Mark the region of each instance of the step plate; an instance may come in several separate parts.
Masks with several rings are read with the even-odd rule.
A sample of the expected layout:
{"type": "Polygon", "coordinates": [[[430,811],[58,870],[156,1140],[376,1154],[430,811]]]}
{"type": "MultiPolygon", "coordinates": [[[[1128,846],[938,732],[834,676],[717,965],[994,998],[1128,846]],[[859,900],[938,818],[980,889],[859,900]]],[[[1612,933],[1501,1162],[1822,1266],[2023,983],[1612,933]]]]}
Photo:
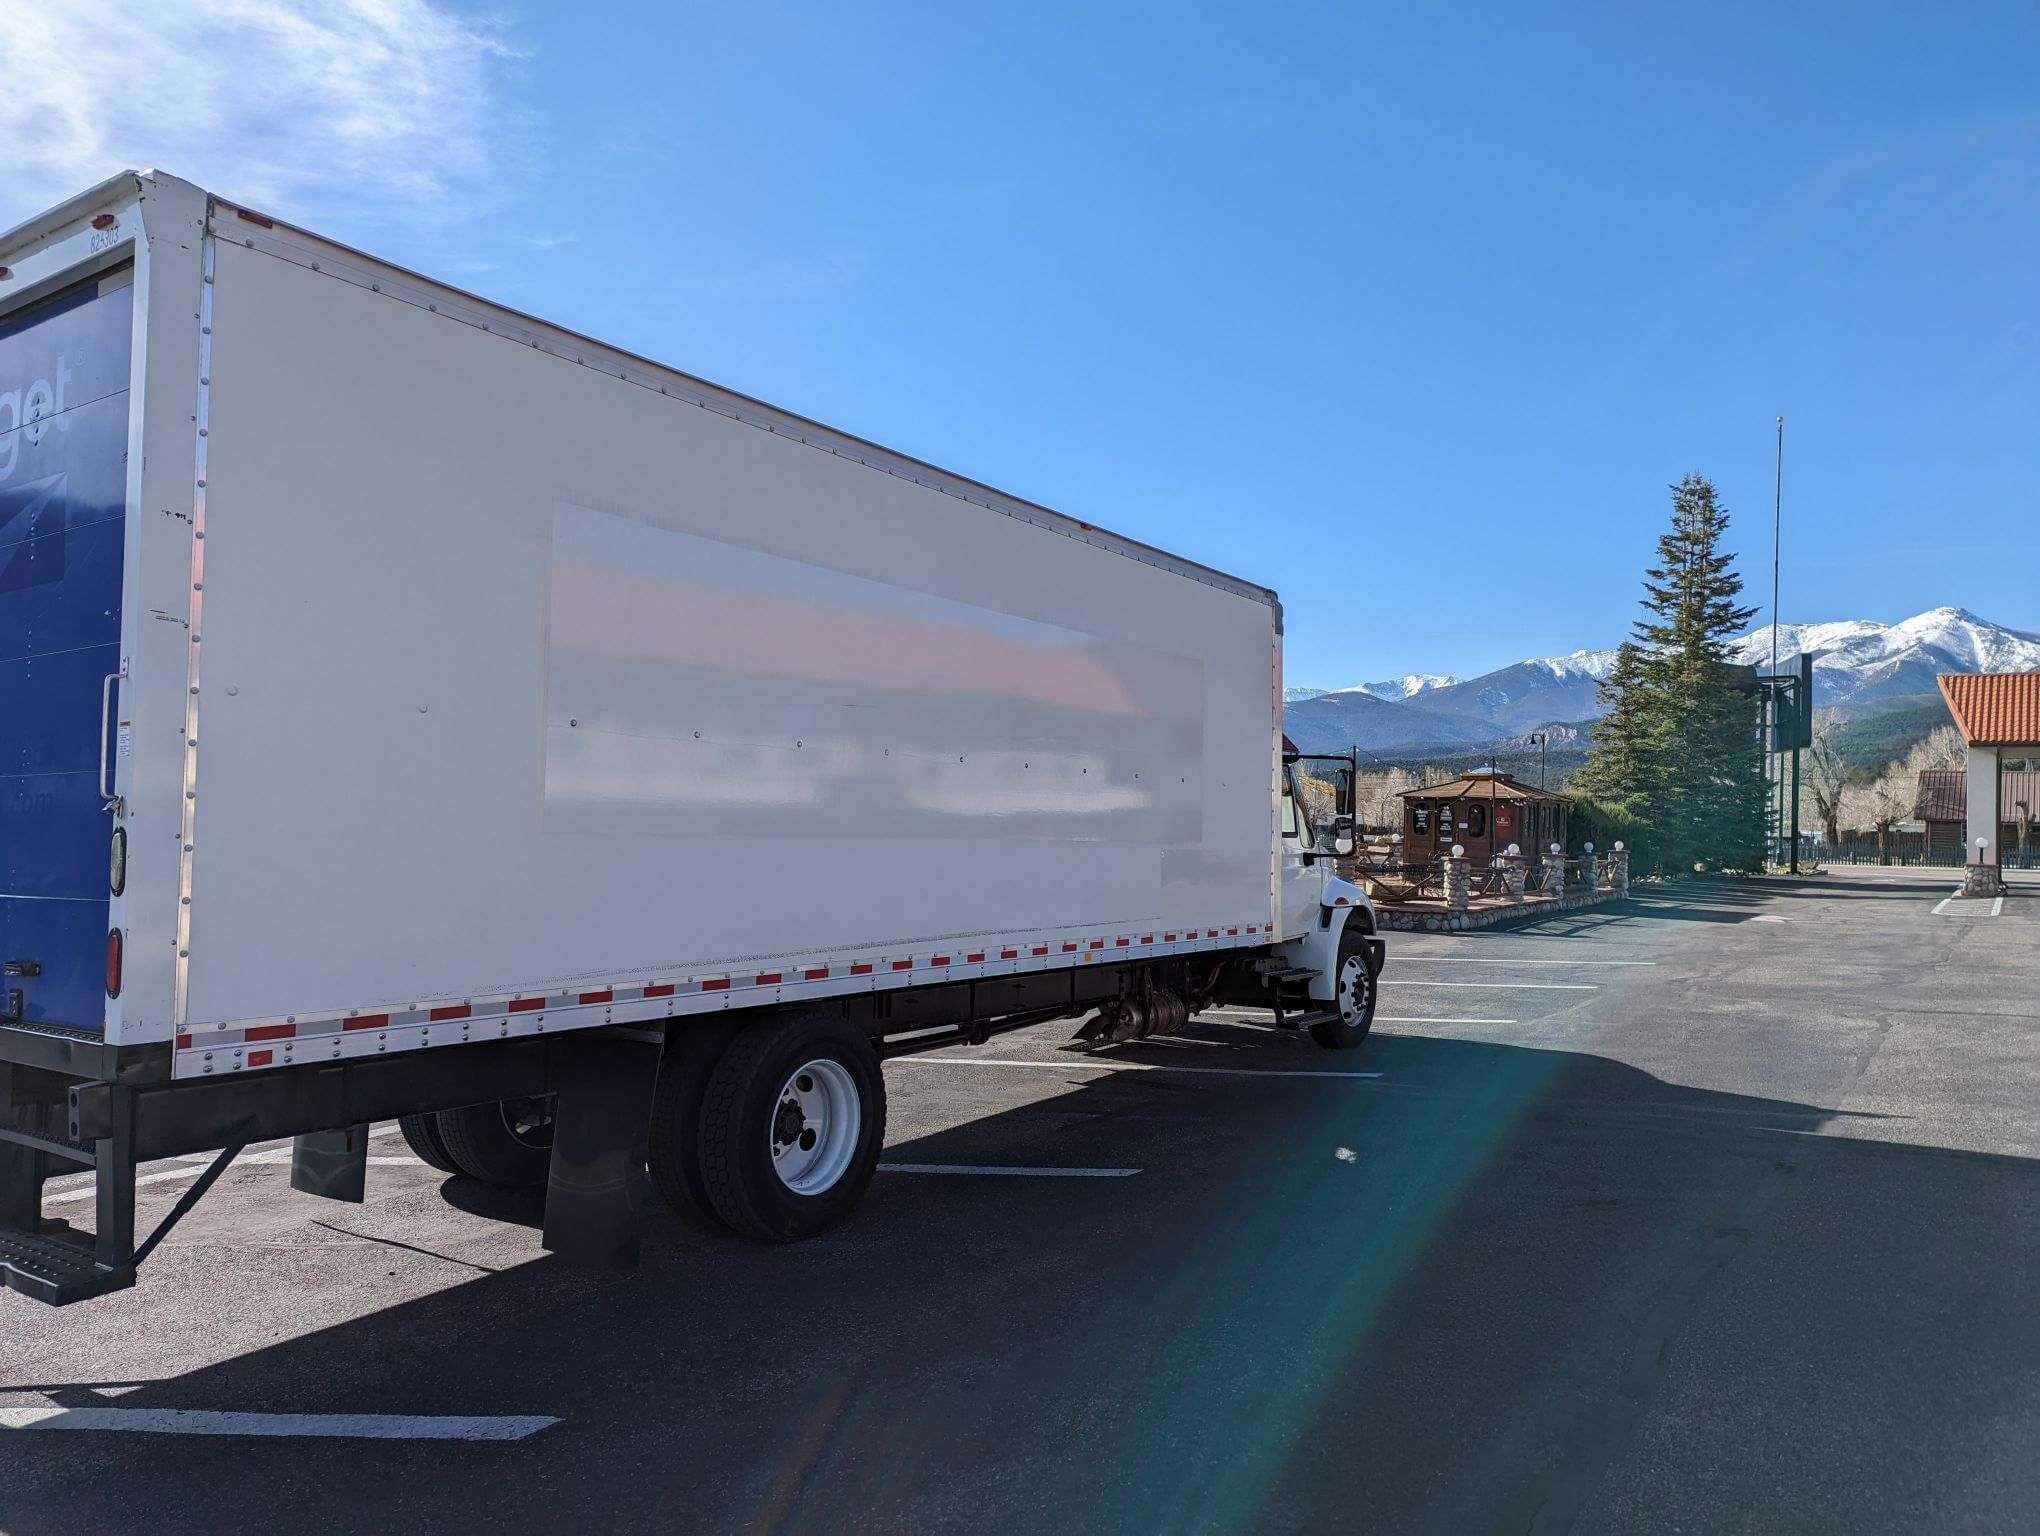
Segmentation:
{"type": "Polygon", "coordinates": [[[0,1230],[0,1280],[10,1289],[47,1304],[61,1306],[133,1286],[136,1277],[133,1267],[109,1268],[98,1263],[90,1250],[75,1242],[13,1230],[0,1230]]]}

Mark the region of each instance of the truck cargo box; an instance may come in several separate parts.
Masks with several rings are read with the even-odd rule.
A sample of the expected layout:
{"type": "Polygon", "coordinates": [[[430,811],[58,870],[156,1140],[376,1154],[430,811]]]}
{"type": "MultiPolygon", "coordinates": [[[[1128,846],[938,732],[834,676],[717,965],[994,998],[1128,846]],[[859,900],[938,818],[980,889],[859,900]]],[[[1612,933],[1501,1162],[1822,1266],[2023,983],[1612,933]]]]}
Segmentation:
{"type": "Polygon", "coordinates": [[[1250,941],[1273,919],[1270,822],[1278,724],[1279,612],[1270,593],[416,277],[159,176],[112,211],[151,233],[141,284],[77,289],[27,329],[20,380],[66,370],[75,424],[15,453],[7,507],[44,506],[40,583],[0,588],[0,620],[54,593],[98,629],[50,632],[67,660],[41,668],[20,707],[49,722],[64,790],[67,898],[97,882],[116,818],[129,830],[129,893],[64,914],[61,943],[26,899],[3,907],[9,944],[63,956],[20,985],[25,1019],[97,1031],[121,1045],[175,1039],[180,1076],[730,1005],[739,993],[886,987],[970,967],[1067,965],[1072,954],[1250,941]],[[100,681],[123,668],[106,771],[123,816],[97,815],[100,681]],[[165,443],[122,508],[129,423],[165,443]],[[183,361],[170,379],[126,378],[128,299],[138,291],[136,373],[157,353],[183,361]],[[118,998],[97,996],[105,928],[123,930],[127,975],[118,998]],[[123,604],[115,555],[122,510],[141,584],[123,604]]]}

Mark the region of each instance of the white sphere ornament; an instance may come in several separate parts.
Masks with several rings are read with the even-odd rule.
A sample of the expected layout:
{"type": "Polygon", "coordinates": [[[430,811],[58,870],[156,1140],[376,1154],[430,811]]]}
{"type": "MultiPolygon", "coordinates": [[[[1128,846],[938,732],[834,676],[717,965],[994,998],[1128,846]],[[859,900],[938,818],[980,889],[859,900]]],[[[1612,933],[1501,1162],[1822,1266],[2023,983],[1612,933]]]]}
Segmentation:
{"type": "Polygon", "coordinates": [[[1591,841],[1584,842],[1584,851],[1590,855],[1595,849],[1595,844],[1591,841]]]}
{"type": "Polygon", "coordinates": [[[1613,851],[1619,852],[1624,851],[1625,846],[1623,841],[1619,840],[1613,844],[1613,851]]]}
{"type": "Polygon", "coordinates": [[[1456,843],[1452,846],[1451,853],[1454,858],[1463,858],[1465,854],[1464,846],[1456,843]]]}
{"type": "Polygon", "coordinates": [[[1515,843],[1511,843],[1506,850],[1507,855],[1511,857],[1519,857],[1521,852],[1519,845],[1515,843]]]}
{"type": "Polygon", "coordinates": [[[1554,855],[1558,855],[1561,852],[1560,845],[1554,841],[1549,846],[1549,852],[1554,855]]]}

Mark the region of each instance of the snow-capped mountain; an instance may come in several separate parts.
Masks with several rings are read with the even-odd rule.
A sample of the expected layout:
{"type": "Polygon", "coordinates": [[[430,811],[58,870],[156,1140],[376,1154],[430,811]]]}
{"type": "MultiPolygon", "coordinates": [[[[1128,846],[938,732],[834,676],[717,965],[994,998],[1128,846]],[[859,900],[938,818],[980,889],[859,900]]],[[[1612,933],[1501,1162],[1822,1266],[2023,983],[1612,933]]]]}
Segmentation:
{"type": "Polygon", "coordinates": [[[1378,699],[1398,701],[1454,685],[1461,680],[1453,676],[1410,673],[1397,678],[1355,685],[1340,692],[1361,692],[1378,699]]]}
{"type": "Polygon", "coordinates": [[[1559,657],[1535,658],[1520,665],[1547,670],[1556,681],[1567,683],[1589,680],[1597,681],[1607,676],[1613,667],[1616,653],[1614,648],[1593,650],[1580,649],[1559,657]]]}
{"type": "MultiPolygon", "coordinates": [[[[1602,711],[1597,685],[1613,666],[1615,650],[1581,649],[1561,656],[1532,658],[1464,681],[1417,672],[1385,682],[1338,690],[1291,690],[1295,740],[1313,737],[1315,750],[1347,740],[1378,748],[1498,738],[1596,718],[1602,711]]],[[[1943,606],[1891,624],[1859,619],[1780,627],[1777,646],[1781,667],[1805,650],[1814,652],[1815,703],[1846,711],[1901,709],[1940,719],[1935,675],[1941,672],[2040,670],[2040,635],[1992,623],[1957,607],[1943,606]]],[[[1730,643],[1731,660],[1768,666],[1772,636],[1766,624],[1730,643]]]]}
{"type": "MultiPolygon", "coordinates": [[[[1807,650],[1814,653],[1815,699],[1820,705],[1843,705],[1908,693],[1934,693],[1937,672],[2040,670],[2040,636],[1993,624],[1957,607],[1944,605],[1890,625],[1862,619],[1778,627],[1778,656],[1781,668],[1807,650]]],[[[1732,660],[1769,668],[1771,631],[1764,625],[1731,644],[1732,660]]]]}

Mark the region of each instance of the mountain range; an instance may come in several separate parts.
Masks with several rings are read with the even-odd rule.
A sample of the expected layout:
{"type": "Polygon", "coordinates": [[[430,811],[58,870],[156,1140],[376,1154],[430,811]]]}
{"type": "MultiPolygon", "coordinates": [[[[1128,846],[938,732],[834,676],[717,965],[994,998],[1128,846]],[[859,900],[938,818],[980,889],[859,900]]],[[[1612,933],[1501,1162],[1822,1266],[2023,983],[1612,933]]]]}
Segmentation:
{"type": "MultiPolygon", "coordinates": [[[[1586,725],[1602,712],[1597,686],[1613,665],[1615,650],[1608,647],[1526,660],[1469,679],[1415,672],[1382,682],[1331,689],[1292,687],[1286,692],[1285,721],[1288,734],[1303,750],[1342,750],[1351,744],[1371,753],[1434,750],[1459,757],[1484,746],[1520,747],[1529,733],[1543,731],[1556,743],[1577,741],[1586,725]]],[[[1835,708],[1848,720],[1890,716],[1879,738],[1920,733],[1945,720],[1935,679],[1938,672],[2040,670],[2040,635],[1992,623],[1957,607],[1937,607],[1890,625],[1865,619],[1779,626],[1776,649],[1781,668],[1805,651],[1812,652],[1815,706],[1835,708]]],[[[1772,633],[1766,625],[1739,637],[1729,647],[1732,661],[1769,667],[1772,633]]]]}

